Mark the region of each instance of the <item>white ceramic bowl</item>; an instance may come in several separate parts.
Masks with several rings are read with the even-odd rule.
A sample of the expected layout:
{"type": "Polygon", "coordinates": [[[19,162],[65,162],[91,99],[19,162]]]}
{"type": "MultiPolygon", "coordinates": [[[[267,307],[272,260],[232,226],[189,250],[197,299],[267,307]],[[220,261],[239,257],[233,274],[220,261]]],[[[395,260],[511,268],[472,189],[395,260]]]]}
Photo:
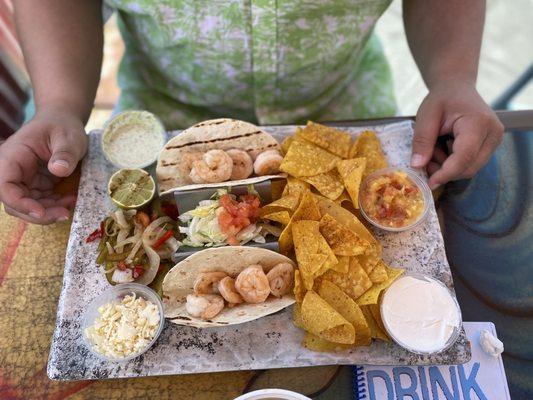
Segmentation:
{"type": "Polygon", "coordinates": [[[433,200],[431,190],[425,181],[420,177],[416,171],[408,168],[396,167],[389,167],[387,168],[381,169],[367,176],[362,183],[360,188],[359,205],[361,213],[366,220],[376,227],[387,231],[396,232],[406,231],[415,227],[422,223],[428,216],[430,205],[433,200]],[[383,225],[369,216],[366,212],[361,201],[361,194],[365,191],[367,183],[378,177],[395,171],[400,171],[406,173],[409,178],[415,183],[422,193],[424,201],[424,209],[418,219],[409,225],[401,227],[392,227],[383,225]]]}
{"type": "Polygon", "coordinates": [[[233,400],[312,400],[305,396],[295,392],[286,390],[278,389],[262,389],[247,393],[236,398],[233,400]]]}
{"type": "Polygon", "coordinates": [[[435,282],[445,289],[450,295],[456,307],[458,315],[458,322],[449,338],[443,347],[435,351],[427,352],[416,349],[402,342],[395,336],[393,331],[389,327],[385,317],[384,319],[383,305],[387,295],[387,291],[384,292],[382,300],[381,299],[380,310],[383,324],[387,333],[392,339],[397,344],[411,352],[422,355],[437,354],[446,350],[454,344],[458,338],[460,334],[462,326],[462,319],[461,310],[456,297],[449,289],[446,285],[439,280],[431,276],[420,273],[412,272],[407,272],[390,285],[387,290],[394,285],[394,283],[407,276],[413,277],[422,280],[435,282]]]}
{"type": "Polygon", "coordinates": [[[124,284],[119,284],[108,289],[96,297],[89,305],[86,309],[83,316],[81,329],[84,342],[90,351],[99,358],[107,361],[118,362],[124,362],[137,357],[144,353],[153,346],[163,330],[165,319],[163,305],[157,293],[147,286],[135,283],[126,283],[124,284]],[[98,308],[108,303],[114,302],[119,303],[126,295],[133,294],[151,302],[157,306],[159,312],[160,320],[159,326],[153,338],[150,342],[143,350],[123,358],[110,358],[100,353],[95,350],[92,343],[87,337],[85,333],[86,328],[92,326],[95,320],[99,315],[98,308]]]}

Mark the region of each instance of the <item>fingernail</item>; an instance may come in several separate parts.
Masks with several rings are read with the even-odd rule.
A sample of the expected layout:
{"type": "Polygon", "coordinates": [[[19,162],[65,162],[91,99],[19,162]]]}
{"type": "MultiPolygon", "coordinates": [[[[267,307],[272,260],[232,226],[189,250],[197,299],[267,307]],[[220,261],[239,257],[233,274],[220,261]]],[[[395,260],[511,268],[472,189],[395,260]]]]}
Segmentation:
{"type": "Polygon", "coordinates": [[[30,212],[29,215],[31,218],[38,219],[39,219],[43,216],[39,213],[35,212],[30,212]]]}
{"type": "Polygon", "coordinates": [[[54,161],[53,164],[59,167],[67,168],[69,167],[69,163],[67,161],[59,159],[54,161]]]}
{"type": "Polygon", "coordinates": [[[57,222],[63,222],[68,220],[70,218],[67,216],[61,216],[63,217],[59,217],[56,221],[57,222]]]}
{"type": "Polygon", "coordinates": [[[416,153],[412,155],[411,162],[411,166],[414,167],[419,167],[423,166],[423,159],[424,159],[422,155],[416,153]]]}

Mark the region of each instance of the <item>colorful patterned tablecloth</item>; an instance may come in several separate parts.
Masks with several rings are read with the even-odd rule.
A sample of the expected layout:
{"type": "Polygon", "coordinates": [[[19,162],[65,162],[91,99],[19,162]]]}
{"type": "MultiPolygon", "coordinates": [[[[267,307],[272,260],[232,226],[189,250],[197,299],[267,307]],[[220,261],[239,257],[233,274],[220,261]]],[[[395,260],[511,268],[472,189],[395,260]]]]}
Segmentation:
{"type": "Polygon", "coordinates": [[[49,226],[36,226],[8,216],[0,206],[0,305],[0,399],[119,399],[231,399],[251,389],[278,386],[310,394],[320,392],[335,377],[338,367],[319,367],[259,372],[250,371],[97,381],[55,382],[47,378],[46,371],[50,342],[56,317],[56,307],[63,279],[62,275],[66,246],[70,230],[70,222],[56,224],[49,226]]]}

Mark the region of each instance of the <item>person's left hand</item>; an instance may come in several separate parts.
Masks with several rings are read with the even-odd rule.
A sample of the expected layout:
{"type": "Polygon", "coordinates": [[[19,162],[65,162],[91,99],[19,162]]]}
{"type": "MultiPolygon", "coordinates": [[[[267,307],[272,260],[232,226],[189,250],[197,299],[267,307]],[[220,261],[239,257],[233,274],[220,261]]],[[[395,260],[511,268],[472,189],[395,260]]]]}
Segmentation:
{"type": "Polygon", "coordinates": [[[484,166],[503,138],[504,127],[495,114],[480,96],[472,83],[457,81],[443,81],[432,88],[422,103],[417,113],[414,133],[411,166],[415,168],[426,167],[429,176],[429,184],[432,190],[452,180],[471,178],[484,166]],[[438,136],[452,133],[454,139],[449,157],[443,150],[435,147],[438,136]]]}

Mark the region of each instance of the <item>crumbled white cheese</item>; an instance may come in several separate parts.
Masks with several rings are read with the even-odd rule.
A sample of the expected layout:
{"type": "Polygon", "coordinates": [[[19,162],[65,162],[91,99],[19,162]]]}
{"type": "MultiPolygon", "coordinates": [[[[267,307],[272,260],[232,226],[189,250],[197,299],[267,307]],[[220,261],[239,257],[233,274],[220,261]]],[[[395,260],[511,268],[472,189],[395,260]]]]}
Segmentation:
{"type": "Polygon", "coordinates": [[[480,331],[479,342],[482,349],[489,355],[496,357],[504,351],[504,346],[502,342],[488,331],[484,329],[480,331]]]}
{"type": "Polygon", "coordinates": [[[86,336],[93,345],[96,351],[110,358],[123,358],[140,352],[148,345],[155,335],[160,323],[160,318],[159,311],[156,305],[142,298],[136,296],[133,294],[124,297],[120,303],[108,303],[102,306],[98,310],[100,316],[95,319],[94,325],[88,327],[85,331],[86,336]]]}

